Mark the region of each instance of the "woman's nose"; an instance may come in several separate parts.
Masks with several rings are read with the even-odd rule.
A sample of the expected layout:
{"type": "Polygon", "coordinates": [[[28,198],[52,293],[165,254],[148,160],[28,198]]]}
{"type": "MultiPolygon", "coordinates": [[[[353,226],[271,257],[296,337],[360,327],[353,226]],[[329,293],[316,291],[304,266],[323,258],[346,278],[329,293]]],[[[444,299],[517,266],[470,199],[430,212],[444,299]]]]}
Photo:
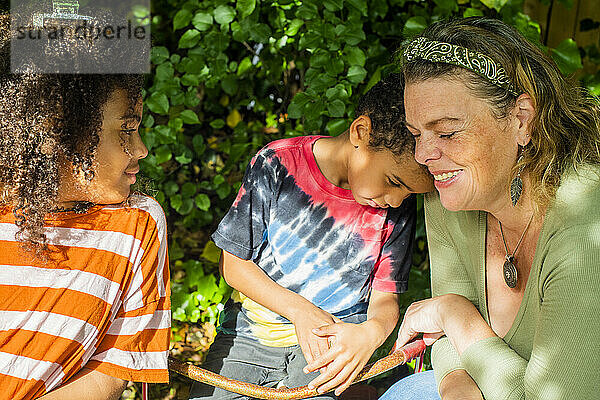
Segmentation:
{"type": "Polygon", "coordinates": [[[416,139],[415,148],[415,159],[419,164],[427,165],[429,161],[436,160],[441,157],[441,152],[435,141],[431,135],[422,134],[416,139]]]}

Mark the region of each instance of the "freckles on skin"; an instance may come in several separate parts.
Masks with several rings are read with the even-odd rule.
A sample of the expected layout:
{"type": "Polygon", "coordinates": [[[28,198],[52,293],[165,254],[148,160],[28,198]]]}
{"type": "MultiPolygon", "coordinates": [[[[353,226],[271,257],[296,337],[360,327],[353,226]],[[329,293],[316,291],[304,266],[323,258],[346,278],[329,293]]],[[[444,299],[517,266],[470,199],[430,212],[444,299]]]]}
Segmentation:
{"type": "Polygon", "coordinates": [[[435,78],[420,82],[407,84],[405,92],[406,121],[410,131],[417,136],[417,150],[415,156],[417,160],[427,166],[430,172],[434,173],[461,170],[453,180],[449,179],[444,184],[442,179],[436,183],[444,207],[450,210],[485,209],[487,205],[505,199],[511,170],[515,162],[518,148],[515,129],[511,129],[506,120],[499,120],[493,114],[489,104],[485,101],[474,96],[460,80],[435,78]]]}

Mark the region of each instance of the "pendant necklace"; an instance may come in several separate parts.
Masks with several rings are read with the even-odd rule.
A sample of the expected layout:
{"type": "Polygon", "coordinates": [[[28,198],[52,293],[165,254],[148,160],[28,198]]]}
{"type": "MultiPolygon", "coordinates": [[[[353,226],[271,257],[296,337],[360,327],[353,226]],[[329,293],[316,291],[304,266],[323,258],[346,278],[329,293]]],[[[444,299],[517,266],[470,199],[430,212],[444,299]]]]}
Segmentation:
{"type": "Polygon", "coordinates": [[[514,261],[514,257],[533,219],[533,213],[512,254],[509,254],[509,252],[502,228],[502,225],[500,221],[498,221],[506,253],[505,260],[503,267],[503,274],[505,282],[509,288],[515,288],[517,284],[518,280],[518,273],[514,261]]]}

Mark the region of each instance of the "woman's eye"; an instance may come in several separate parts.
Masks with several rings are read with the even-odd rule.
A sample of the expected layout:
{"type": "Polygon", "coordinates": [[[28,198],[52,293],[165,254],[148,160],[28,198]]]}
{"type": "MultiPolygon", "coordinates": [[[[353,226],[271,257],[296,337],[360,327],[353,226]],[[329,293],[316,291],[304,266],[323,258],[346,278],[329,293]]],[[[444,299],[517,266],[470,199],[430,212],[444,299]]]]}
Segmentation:
{"type": "Polygon", "coordinates": [[[453,136],[453,135],[457,133],[457,131],[456,131],[454,132],[453,132],[445,134],[440,134],[439,137],[442,138],[449,138],[453,136]]]}
{"type": "Polygon", "coordinates": [[[122,129],[121,132],[125,134],[130,135],[136,131],[138,129],[122,129]]]}

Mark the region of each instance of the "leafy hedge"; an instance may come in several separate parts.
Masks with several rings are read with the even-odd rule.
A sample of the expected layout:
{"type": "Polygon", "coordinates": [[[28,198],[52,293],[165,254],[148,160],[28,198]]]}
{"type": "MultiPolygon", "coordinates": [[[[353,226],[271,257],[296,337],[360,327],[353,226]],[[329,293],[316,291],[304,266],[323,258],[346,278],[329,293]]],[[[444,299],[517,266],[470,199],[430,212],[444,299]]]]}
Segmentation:
{"type": "MultiPolygon", "coordinates": [[[[278,138],[315,132],[336,135],[348,128],[358,97],[395,67],[391,58],[402,41],[422,31],[429,23],[446,17],[483,15],[498,18],[516,27],[530,39],[539,44],[540,26],[522,11],[522,0],[211,0],[152,0],[154,45],[152,52],[153,75],[146,89],[143,138],[151,153],[142,163],[142,170],[155,184],[157,198],[168,214],[170,252],[173,286],[173,322],[215,322],[218,311],[229,293],[226,284],[216,276],[219,251],[208,238],[232,202],[249,158],[264,144],[278,138]]],[[[572,39],[567,39],[554,49],[548,49],[564,73],[571,74],[582,67],[581,54],[596,63],[600,62],[597,45],[580,50],[572,39]]],[[[405,305],[429,294],[423,225],[420,218],[418,247],[416,254],[410,294],[403,297],[405,305]]],[[[582,77],[591,89],[600,94],[600,74],[582,77]]]]}

